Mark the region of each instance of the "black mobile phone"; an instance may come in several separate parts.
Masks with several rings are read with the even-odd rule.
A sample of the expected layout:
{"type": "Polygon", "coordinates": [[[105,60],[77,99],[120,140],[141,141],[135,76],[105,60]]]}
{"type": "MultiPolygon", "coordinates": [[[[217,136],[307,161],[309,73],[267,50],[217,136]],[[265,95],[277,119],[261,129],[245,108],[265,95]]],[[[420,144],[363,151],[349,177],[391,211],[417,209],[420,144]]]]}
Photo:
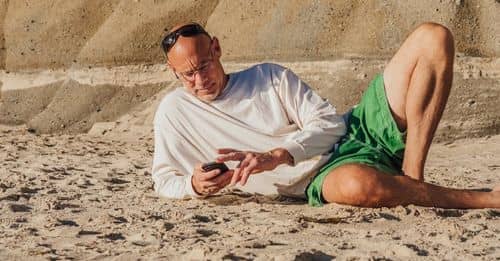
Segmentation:
{"type": "Polygon", "coordinates": [[[229,169],[225,163],[210,162],[202,165],[202,170],[205,172],[212,171],[210,170],[218,169],[220,170],[220,174],[222,174],[227,171],[229,170],[229,169]]]}

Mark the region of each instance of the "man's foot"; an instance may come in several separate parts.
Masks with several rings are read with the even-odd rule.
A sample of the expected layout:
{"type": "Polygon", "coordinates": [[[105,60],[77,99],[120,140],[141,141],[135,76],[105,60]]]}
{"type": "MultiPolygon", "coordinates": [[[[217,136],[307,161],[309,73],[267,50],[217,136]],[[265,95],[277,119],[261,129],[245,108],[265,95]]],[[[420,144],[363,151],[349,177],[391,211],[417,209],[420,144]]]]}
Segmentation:
{"type": "Polygon", "coordinates": [[[500,184],[497,184],[497,185],[493,187],[492,192],[500,192],[500,184]]]}

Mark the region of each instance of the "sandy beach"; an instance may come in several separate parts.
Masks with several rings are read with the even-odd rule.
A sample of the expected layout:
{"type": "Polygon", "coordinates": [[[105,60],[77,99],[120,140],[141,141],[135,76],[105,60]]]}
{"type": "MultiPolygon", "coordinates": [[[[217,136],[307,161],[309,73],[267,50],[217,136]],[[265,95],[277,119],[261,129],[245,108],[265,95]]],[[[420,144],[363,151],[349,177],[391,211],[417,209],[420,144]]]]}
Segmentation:
{"type": "MultiPolygon", "coordinates": [[[[500,210],[448,210],[412,206],[391,208],[368,209],[335,205],[318,208],[309,207],[305,202],[276,197],[243,194],[236,192],[203,200],[170,200],[158,198],[152,189],[150,168],[153,149],[151,132],[146,131],[134,141],[127,134],[111,133],[100,135],[37,135],[28,133],[24,127],[2,127],[0,131],[0,156],[2,160],[0,190],[0,255],[3,260],[40,259],[104,259],[127,260],[163,258],[169,260],[326,260],[334,258],[342,260],[405,260],[423,257],[442,260],[498,260],[500,256],[500,210]]],[[[486,189],[500,183],[500,135],[436,144],[432,146],[427,169],[427,180],[433,183],[458,188],[471,188],[486,189]]]]}
{"type": "MultiPolygon", "coordinates": [[[[152,189],[151,168],[153,149],[152,120],[159,101],[179,84],[163,65],[135,66],[81,70],[2,73],[3,93],[0,113],[8,119],[25,119],[27,124],[3,125],[0,129],[0,209],[0,260],[37,259],[100,259],[131,260],[144,259],[185,260],[315,260],[402,260],[422,258],[457,260],[500,259],[500,211],[491,209],[477,210],[448,210],[410,206],[393,208],[369,209],[332,205],[319,208],[311,208],[304,202],[273,196],[247,195],[236,191],[202,200],[170,200],[159,198],[152,189]]],[[[454,88],[429,157],[426,172],[428,181],[449,187],[487,189],[500,183],[500,135],[495,135],[499,111],[493,104],[498,99],[499,59],[460,58],[457,62],[454,88]]],[[[353,104],[372,76],[384,66],[385,60],[343,59],[345,60],[285,63],[343,111],[353,104]]],[[[250,64],[230,63],[225,66],[230,71],[240,70],[250,64]]]]}

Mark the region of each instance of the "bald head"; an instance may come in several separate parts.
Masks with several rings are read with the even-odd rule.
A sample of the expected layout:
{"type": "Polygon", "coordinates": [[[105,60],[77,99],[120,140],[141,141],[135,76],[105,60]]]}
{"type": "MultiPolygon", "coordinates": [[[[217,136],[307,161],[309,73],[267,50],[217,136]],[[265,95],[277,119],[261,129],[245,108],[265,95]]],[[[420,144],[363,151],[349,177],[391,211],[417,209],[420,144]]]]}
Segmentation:
{"type": "Polygon", "coordinates": [[[179,36],[176,42],[170,49],[167,54],[167,60],[170,61],[178,56],[183,57],[193,53],[207,53],[211,45],[212,39],[207,36],[208,35],[201,34],[189,37],[179,36]]]}
{"type": "Polygon", "coordinates": [[[166,53],[168,66],[172,69],[190,93],[204,101],[209,102],[215,99],[221,92],[227,82],[227,77],[220,62],[221,50],[218,41],[216,37],[210,37],[206,31],[199,25],[190,23],[178,25],[171,29],[167,38],[170,37],[167,42],[168,46],[165,46],[165,39],[162,44],[166,53]]]}
{"type": "Polygon", "coordinates": [[[211,38],[210,36],[200,24],[192,22],[193,23],[187,23],[179,24],[170,29],[167,34],[163,40],[161,44],[162,48],[167,55],[169,50],[175,45],[179,37],[195,37],[199,35],[205,35],[209,38],[211,38]]]}
{"type": "Polygon", "coordinates": [[[177,30],[182,27],[188,25],[193,25],[193,24],[201,26],[200,24],[193,22],[189,22],[187,23],[181,23],[174,26],[168,31],[168,34],[172,33],[172,32],[177,30]]]}

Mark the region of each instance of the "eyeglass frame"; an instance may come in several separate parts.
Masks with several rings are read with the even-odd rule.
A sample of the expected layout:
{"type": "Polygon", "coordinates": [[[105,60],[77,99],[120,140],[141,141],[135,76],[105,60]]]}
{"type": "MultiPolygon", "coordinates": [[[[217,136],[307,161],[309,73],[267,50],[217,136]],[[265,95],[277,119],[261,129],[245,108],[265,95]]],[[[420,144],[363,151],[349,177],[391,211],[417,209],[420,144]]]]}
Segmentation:
{"type": "Polygon", "coordinates": [[[188,73],[193,73],[193,76],[187,76],[184,74],[187,72],[180,72],[178,73],[174,70],[172,70],[177,79],[181,79],[181,78],[187,82],[193,82],[195,81],[196,73],[206,73],[206,71],[201,71],[207,69],[211,66],[212,66],[214,61],[213,56],[212,46],[212,42],[211,40],[209,47],[210,59],[204,61],[202,65],[198,66],[192,70],[189,70],[188,73]],[[188,79],[188,77],[190,78],[192,77],[192,79],[188,79]]]}

